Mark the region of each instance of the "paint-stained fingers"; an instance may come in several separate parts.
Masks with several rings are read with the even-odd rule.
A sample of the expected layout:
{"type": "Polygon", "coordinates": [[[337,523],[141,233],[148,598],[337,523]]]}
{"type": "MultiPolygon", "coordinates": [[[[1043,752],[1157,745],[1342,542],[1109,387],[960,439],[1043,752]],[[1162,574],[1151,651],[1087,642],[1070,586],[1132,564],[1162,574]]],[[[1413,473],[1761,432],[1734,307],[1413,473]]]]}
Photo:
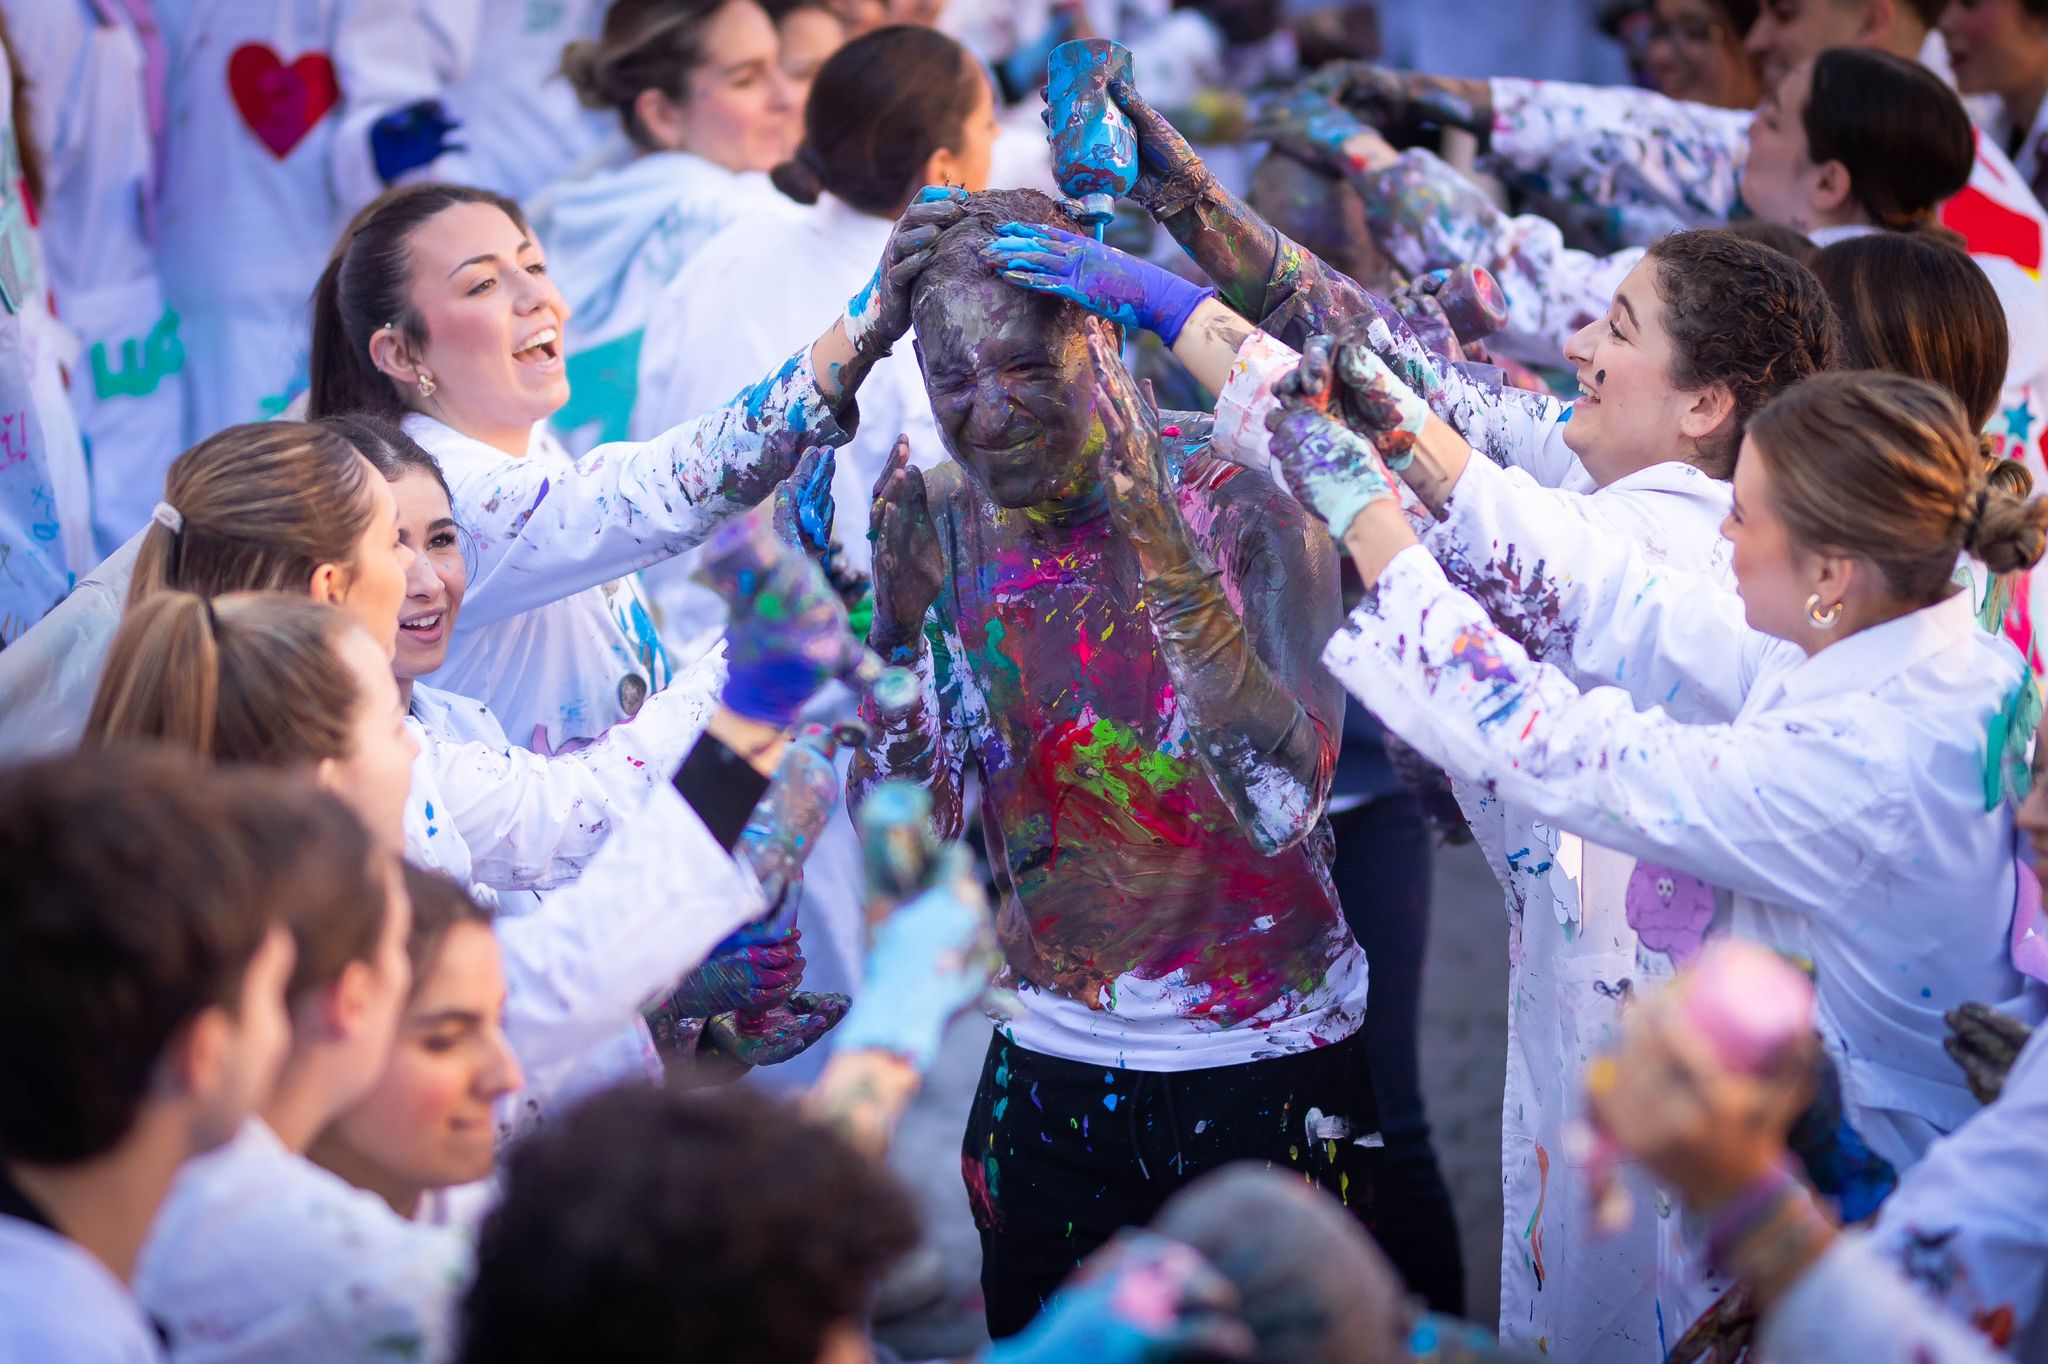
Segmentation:
{"type": "Polygon", "coordinates": [[[1075,254],[1070,251],[1053,252],[1018,242],[998,239],[981,248],[979,253],[983,260],[1002,269],[1011,270],[1030,270],[1049,276],[1064,275],[1073,262],[1075,254]]]}
{"type": "MultiPolygon", "coordinates": [[[[1332,390],[1332,337],[1318,336],[1310,339],[1303,348],[1302,357],[1294,369],[1285,373],[1274,383],[1272,392],[1284,404],[1303,405],[1326,409],[1332,390]]],[[[1273,426],[1269,417],[1269,430],[1273,426]]]]}
{"type": "Polygon", "coordinates": [[[900,472],[909,465],[910,457],[910,448],[907,435],[899,435],[886,460],[883,468],[876,479],[871,496],[879,504],[886,502],[893,481],[900,472]]]}
{"type": "Polygon", "coordinates": [[[1142,157],[1151,160],[1163,168],[1173,168],[1196,159],[1192,146],[1172,123],[1149,104],[1128,80],[1112,79],[1108,87],[1112,99],[1131,121],[1142,157]]]}

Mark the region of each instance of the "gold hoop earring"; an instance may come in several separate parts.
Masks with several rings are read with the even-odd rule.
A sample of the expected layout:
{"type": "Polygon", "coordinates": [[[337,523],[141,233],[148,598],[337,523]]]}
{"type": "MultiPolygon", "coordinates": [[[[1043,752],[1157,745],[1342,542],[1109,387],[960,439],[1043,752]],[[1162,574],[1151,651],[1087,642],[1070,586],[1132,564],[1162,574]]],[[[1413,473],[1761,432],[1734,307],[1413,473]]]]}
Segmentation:
{"type": "Polygon", "coordinates": [[[436,391],[436,383],[425,370],[417,371],[417,389],[422,398],[430,397],[436,391]]]}
{"type": "Polygon", "coordinates": [[[1844,603],[1838,602],[1824,612],[1819,609],[1821,598],[1817,592],[1810,596],[1806,606],[1806,613],[1813,626],[1820,629],[1832,629],[1838,622],[1844,609],[1844,603]]]}

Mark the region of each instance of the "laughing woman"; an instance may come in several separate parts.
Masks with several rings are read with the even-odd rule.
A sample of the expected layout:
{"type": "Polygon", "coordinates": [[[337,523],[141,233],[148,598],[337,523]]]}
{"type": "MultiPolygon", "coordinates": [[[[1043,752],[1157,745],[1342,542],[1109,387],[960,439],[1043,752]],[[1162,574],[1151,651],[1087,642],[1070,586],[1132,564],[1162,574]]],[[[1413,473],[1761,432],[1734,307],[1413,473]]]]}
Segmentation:
{"type": "MultiPolygon", "coordinates": [[[[544,427],[571,395],[563,358],[569,307],[549,278],[544,253],[515,203],[481,190],[434,185],[396,190],[365,209],[345,234],[315,292],[311,416],[366,412],[394,419],[440,463],[475,554],[467,610],[456,630],[441,685],[490,705],[515,741],[545,753],[596,737],[670,682],[669,666],[635,571],[700,543],[719,523],[763,500],[810,446],[840,444],[854,423],[853,390],[908,326],[908,290],[939,227],[959,212],[958,197],[932,190],[904,215],[867,287],[821,335],[729,402],[645,442],[605,445],[573,460],[544,427]]],[[[692,681],[696,690],[715,691],[714,677],[692,681]]]]}

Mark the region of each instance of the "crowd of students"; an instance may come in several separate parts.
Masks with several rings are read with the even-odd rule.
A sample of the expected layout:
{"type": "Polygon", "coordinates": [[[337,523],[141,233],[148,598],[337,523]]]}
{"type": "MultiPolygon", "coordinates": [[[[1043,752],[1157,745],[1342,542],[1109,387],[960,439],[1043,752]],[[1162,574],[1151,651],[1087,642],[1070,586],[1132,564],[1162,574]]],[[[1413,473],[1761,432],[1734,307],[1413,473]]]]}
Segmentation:
{"type": "Polygon", "coordinates": [[[2028,0],[1625,0],[1594,14],[1496,15],[1436,71],[1457,8],[1140,0],[0,1],[0,1360],[690,1359],[829,1364],[877,1357],[877,1301],[917,1267],[926,1229],[885,1157],[950,1038],[990,1019],[960,1152],[992,1364],[1193,1360],[1975,1361],[2048,1357],[2048,1082],[2034,1031],[2048,1013],[2048,787],[2036,787],[2048,447],[2048,8],[2028,0]],[[1418,1004],[1435,840],[1475,842],[1505,895],[1509,969],[1499,1320],[1472,1325],[1456,1221],[1421,1099],[1418,1004]],[[1119,216],[1102,226],[1062,192],[1095,168],[1060,130],[1085,114],[1128,132],[1119,216]],[[1114,57],[1094,110],[1042,88],[1067,40],[1114,57]],[[1552,44],[1551,76],[1634,68],[1634,86],[1523,77],[1552,44]]]}

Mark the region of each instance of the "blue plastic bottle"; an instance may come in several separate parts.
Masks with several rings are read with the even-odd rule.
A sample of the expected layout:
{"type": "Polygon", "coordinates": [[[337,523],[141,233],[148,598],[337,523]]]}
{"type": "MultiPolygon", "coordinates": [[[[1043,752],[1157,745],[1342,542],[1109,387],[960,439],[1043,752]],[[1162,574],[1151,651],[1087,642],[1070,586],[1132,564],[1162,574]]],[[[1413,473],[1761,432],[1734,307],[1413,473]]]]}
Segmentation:
{"type": "Polygon", "coordinates": [[[1138,169],[1136,136],[1130,122],[1108,94],[1111,79],[1132,80],[1132,55],[1122,45],[1107,39],[1079,39],[1055,46],[1048,59],[1048,112],[1055,177],[1065,194],[1081,203],[1080,218],[1094,228],[1098,239],[1114,214],[1114,199],[1131,191],[1138,169]]]}

